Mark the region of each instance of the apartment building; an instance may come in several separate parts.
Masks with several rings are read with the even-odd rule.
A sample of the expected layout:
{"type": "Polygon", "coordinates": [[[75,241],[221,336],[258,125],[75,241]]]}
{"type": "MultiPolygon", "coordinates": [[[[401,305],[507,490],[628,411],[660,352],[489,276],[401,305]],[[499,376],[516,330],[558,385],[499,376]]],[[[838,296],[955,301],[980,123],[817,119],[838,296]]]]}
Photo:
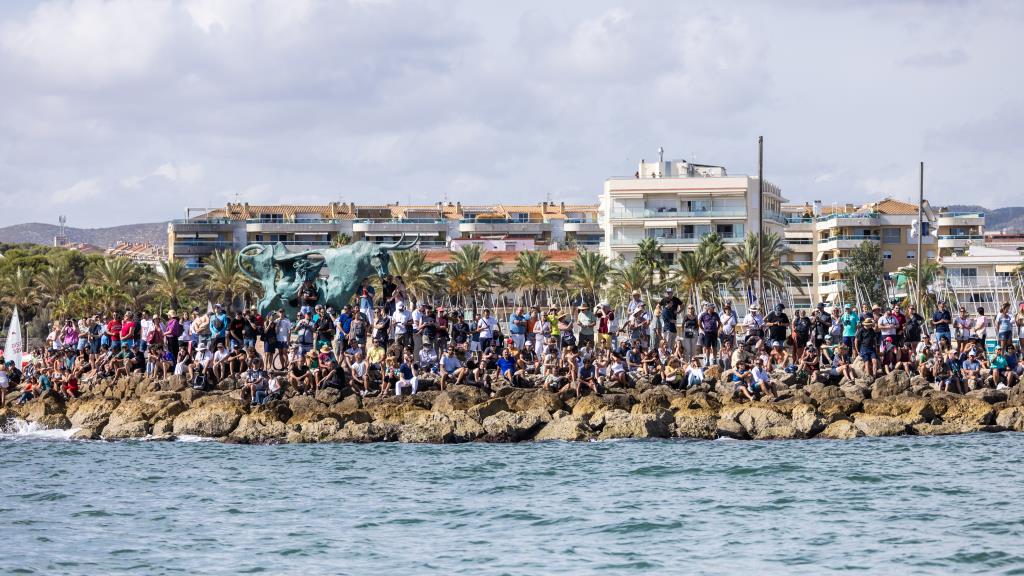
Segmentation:
{"type": "MultiPolygon", "coordinates": [[[[797,307],[809,306],[817,302],[841,302],[852,298],[855,288],[845,273],[851,252],[865,242],[879,243],[882,255],[884,272],[889,273],[917,262],[917,239],[911,232],[918,217],[918,205],[887,198],[881,201],[857,206],[851,204],[826,206],[817,201],[814,205],[786,205],[783,209],[786,215],[785,238],[792,251],[790,260],[796,264],[795,270],[804,288],[804,294],[792,296],[797,307]]],[[[924,221],[930,225],[922,239],[923,258],[934,259],[938,258],[942,235],[936,233],[944,229],[952,235],[956,233],[950,227],[958,226],[953,216],[941,219],[926,201],[923,210],[924,221]],[[941,223],[939,228],[930,228],[935,223],[941,223]]]]}
{"type": "Polygon", "coordinates": [[[678,253],[695,249],[702,237],[714,232],[719,234],[727,243],[740,243],[747,233],[759,231],[759,212],[764,230],[782,233],[785,222],[781,207],[784,200],[778,187],[765,181],[762,204],[758,205],[759,185],[758,179],[747,176],[728,176],[725,167],[695,164],[682,160],[654,162],[641,161],[634,176],[609,178],[605,181],[600,203],[600,220],[605,234],[600,250],[606,257],[630,259],[635,257],[638,243],[645,238],[657,238],[667,262],[673,262],[678,253]]]}
{"type": "Polygon", "coordinates": [[[219,209],[187,209],[185,218],[168,224],[169,257],[184,260],[193,266],[201,266],[204,259],[217,250],[231,249],[238,250],[251,243],[283,243],[291,252],[331,246],[335,243],[362,240],[387,243],[402,237],[419,237],[421,250],[446,250],[455,242],[504,242],[518,250],[529,244],[530,249],[597,248],[603,237],[595,205],[571,205],[545,202],[537,205],[463,205],[459,203],[438,203],[430,205],[358,205],[350,203],[333,203],[325,205],[252,205],[245,203],[230,203],[219,209]]]}
{"type": "Polygon", "coordinates": [[[984,308],[987,314],[996,314],[1003,303],[1010,303],[1015,309],[1024,299],[1024,289],[1021,284],[1021,280],[1016,271],[1024,262],[1024,256],[1015,249],[997,248],[973,243],[962,252],[939,258],[944,272],[936,287],[940,297],[950,302],[954,306],[966,306],[972,313],[979,306],[984,308]]]}

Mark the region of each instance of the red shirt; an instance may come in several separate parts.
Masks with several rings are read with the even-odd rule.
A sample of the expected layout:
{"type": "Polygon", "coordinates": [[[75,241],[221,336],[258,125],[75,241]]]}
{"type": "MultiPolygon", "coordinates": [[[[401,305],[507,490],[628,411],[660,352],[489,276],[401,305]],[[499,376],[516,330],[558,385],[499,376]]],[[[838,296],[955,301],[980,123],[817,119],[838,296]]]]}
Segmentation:
{"type": "Polygon", "coordinates": [[[122,326],[120,321],[116,320],[112,320],[107,322],[107,331],[111,336],[112,341],[120,341],[120,337],[122,326]]]}
{"type": "Polygon", "coordinates": [[[134,331],[135,325],[135,321],[126,321],[122,323],[121,332],[121,340],[132,339],[134,331]]]}

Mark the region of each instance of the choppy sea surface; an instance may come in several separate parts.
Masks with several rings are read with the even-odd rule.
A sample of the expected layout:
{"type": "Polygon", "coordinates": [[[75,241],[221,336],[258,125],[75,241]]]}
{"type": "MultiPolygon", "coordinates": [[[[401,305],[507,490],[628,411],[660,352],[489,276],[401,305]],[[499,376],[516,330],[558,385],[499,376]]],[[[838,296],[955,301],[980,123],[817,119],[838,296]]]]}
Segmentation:
{"type": "Polygon", "coordinates": [[[23,429],[0,436],[0,574],[472,574],[821,574],[840,572],[883,574],[1024,574],[1024,433],[827,441],[632,441],[498,445],[314,445],[244,446],[205,442],[82,442],[65,440],[67,434],[23,429]]]}

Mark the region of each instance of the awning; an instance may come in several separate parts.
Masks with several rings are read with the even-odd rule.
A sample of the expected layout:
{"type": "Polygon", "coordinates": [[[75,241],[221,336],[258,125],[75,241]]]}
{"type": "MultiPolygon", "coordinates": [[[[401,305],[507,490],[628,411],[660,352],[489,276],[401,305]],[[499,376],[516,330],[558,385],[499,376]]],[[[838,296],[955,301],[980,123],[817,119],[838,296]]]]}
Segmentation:
{"type": "Polygon", "coordinates": [[[995,267],[995,273],[1013,273],[1017,269],[1017,265],[1011,264],[997,264],[995,267]]]}

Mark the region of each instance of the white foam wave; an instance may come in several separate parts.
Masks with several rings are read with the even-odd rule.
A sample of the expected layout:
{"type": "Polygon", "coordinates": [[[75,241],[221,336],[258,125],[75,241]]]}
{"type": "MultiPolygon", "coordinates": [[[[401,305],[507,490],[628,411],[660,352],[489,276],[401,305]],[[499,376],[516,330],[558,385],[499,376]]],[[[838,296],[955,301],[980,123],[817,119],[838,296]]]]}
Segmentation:
{"type": "Polygon", "coordinates": [[[219,440],[217,438],[197,436],[195,435],[180,435],[175,438],[176,441],[181,442],[215,442],[219,440]]]}
{"type": "Polygon", "coordinates": [[[30,422],[20,419],[11,419],[4,427],[0,428],[0,438],[7,439],[30,439],[53,440],[71,440],[72,436],[81,429],[78,428],[66,429],[48,429],[35,422],[30,422]]]}

